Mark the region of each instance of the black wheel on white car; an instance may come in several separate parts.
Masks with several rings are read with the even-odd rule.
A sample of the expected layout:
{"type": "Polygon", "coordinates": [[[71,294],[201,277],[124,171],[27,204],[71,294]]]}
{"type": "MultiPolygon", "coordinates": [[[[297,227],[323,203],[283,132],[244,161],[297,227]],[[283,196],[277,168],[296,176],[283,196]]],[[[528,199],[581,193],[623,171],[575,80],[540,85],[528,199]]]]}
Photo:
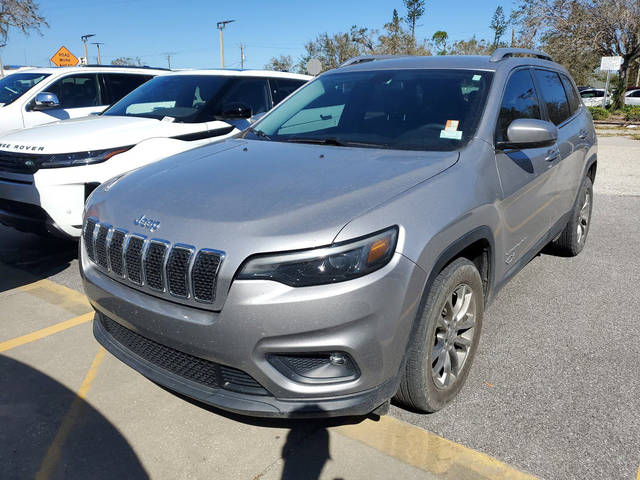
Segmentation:
{"type": "Polygon", "coordinates": [[[567,224],[559,237],[552,242],[551,246],[553,252],[559,255],[572,257],[577,255],[583,250],[590,227],[593,204],[593,188],[591,179],[586,175],[579,189],[578,195],[567,224]]]}
{"type": "Polygon", "coordinates": [[[481,277],[475,265],[467,259],[460,257],[447,266],[435,279],[429,291],[424,294],[428,296],[419,317],[416,334],[410,340],[405,369],[399,389],[394,398],[399,403],[411,409],[423,412],[434,412],[442,408],[456,396],[462,387],[468,375],[477,348],[482,325],[484,309],[484,295],[481,277]]]}

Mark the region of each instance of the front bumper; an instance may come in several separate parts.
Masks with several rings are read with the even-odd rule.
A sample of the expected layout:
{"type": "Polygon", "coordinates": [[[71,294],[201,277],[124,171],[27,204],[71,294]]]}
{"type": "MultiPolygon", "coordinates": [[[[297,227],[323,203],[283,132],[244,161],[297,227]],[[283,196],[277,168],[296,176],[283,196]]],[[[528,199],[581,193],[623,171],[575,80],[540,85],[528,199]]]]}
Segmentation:
{"type": "Polygon", "coordinates": [[[293,288],[269,281],[233,281],[222,311],[216,312],[181,305],[140,292],[106,277],[83,258],[81,249],[82,272],[86,292],[98,314],[94,323],[94,333],[99,342],[118,358],[154,381],[182,394],[223,409],[249,415],[279,417],[359,415],[368,413],[390,398],[396,391],[408,339],[426,278],[424,272],[399,253],[385,268],[364,277],[339,284],[311,287],[293,288]],[[148,356],[141,355],[104,328],[110,320],[138,336],[141,341],[154,343],[178,352],[243,372],[265,390],[262,394],[246,393],[204,384],[165,368],[148,356]],[[290,378],[268,360],[270,355],[283,353],[297,355],[327,351],[346,352],[358,367],[359,376],[345,381],[312,383],[290,378]]]}

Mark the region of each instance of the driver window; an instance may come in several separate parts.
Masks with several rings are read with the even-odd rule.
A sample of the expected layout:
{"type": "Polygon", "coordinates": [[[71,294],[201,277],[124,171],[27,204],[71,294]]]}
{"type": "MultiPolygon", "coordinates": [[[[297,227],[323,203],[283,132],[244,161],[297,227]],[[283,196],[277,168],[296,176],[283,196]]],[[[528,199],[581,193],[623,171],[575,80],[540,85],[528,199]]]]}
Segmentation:
{"type": "Polygon", "coordinates": [[[96,106],[101,105],[100,101],[97,77],[95,74],[80,74],[78,75],[70,75],[59,80],[47,88],[47,91],[55,94],[58,98],[60,102],[60,108],[76,108],[96,106]]]}
{"type": "Polygon", "coordinates": [[[270,109],[269,87],[266,79],[250,78],[236,80],[234,85],[221,101],[220,104],[223,107],[228,104],[235,103],[242,103],[248,105],[251,109],[253,115],[266,112],[270,109]]]}
{"type": "Polygon", "coordinates": [[[510,78],[506,87],[501,106],[496,132],[496,142],[507,141],[507,128],[514,120],[522,118],[541,119],[540,108],[532,78],[529,70],[518,70],[510,78]]]}

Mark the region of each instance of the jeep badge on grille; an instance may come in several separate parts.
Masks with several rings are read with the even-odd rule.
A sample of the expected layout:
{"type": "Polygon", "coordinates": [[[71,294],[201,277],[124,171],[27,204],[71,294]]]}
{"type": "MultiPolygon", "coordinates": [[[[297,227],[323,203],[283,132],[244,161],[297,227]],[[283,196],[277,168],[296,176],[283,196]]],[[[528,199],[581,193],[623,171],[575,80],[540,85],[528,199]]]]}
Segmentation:
{"type": "Polygon", "coordinates": [[[154,220],[150,218],[143,214],[141,216],[134,220],[133,224],[149,230],[151,232],[157,231],[160,225],[160,221],[154,220]]]}

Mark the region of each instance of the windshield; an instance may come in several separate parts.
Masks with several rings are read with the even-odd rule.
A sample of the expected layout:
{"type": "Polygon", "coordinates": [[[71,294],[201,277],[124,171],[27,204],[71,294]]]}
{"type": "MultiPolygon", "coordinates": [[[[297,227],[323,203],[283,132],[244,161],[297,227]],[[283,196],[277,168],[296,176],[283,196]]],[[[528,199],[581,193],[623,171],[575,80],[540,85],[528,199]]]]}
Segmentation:
{"type": "Polygon", "coordinates": [[[102,115],[115,116],[128,116],[152,118],[160,120],[166,118],[175,122],[196,123],[213,120],[220,109],[218,98],[233,82],[233,77],[204,75],[178,75],[156,77],[139,87],[106,110],[102,115]]]}
{"type": "Polygon", "coordinates": [[[5,105],[13,102],[45,78],[49,76],[49,74],[39,73],[14,73],[0,79],[0,103],[5,105]]]}
{"type": "Polygon", "coordinates": [[[492,78],[492,72],[464,70],[407,69],[336,73],[321,76],[301,89],[246,133],[247,138],[267,140],[397,149],[446,151],[458,149],[475,134],[492,78]]]}

